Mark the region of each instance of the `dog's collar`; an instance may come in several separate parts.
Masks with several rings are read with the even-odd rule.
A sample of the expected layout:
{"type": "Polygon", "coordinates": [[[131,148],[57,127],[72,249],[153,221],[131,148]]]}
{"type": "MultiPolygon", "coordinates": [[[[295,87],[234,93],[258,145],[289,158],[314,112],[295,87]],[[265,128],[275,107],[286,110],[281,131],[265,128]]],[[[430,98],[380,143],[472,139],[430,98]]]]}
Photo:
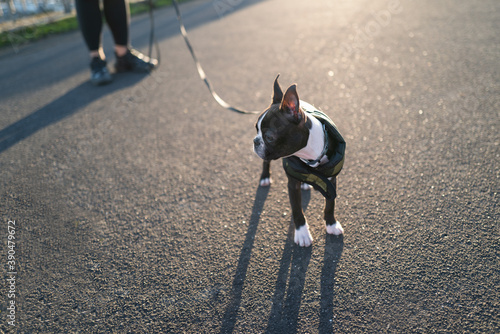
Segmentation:
{"type": "Polygon", "coordinates": [[[328,135],[325,124],[323,122],[322,125],[324,136],[324,146],[322,151],[317,159],[313,160],[307,160],[300,158],[304,163],[313,168],[317,167],[320,163],[323,158],[326,154],[328,150],[329,146],[328,144],[329,140],[328,139],[328,135]]]}

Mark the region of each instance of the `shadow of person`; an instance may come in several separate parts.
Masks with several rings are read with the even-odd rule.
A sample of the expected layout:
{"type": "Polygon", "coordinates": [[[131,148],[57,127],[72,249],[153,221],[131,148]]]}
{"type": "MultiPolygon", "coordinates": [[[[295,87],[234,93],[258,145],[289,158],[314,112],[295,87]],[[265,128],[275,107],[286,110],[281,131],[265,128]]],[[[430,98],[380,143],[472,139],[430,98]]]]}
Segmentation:
{"type": "Polygon", "coordinates": [[[333,299],[334,293],[335,273],[342,254],[344,242],[343,241],[343,235],[337,236],[326,234],[324,258],[323,268],[321,274],[321,290],[320,313],[319,333],[333,333],[333,314],[334,310],[333,299]]]}
{"type": "Polygon", "coordinates": [[[226,309],[222,322],[220,333],[232,333],[237,319],[237,315],[240,307],[243,288],[251,256],[254,241],[264,204],[269,192],[270,187],[261,187],[259,186],[256,193],[251,216],[244,243],[241,250],[235,276],[233,280],[230,301],[226,309]]]}
{"type": "Polygon", "coordinates": [[[122,75],[115,75],[115,80],[111,84],[100,87],[94,87],[87,81],[82,83],[69,91],[65,94],[16,122],[0,130],[0,154],[6,150],[43,129],[59,122],[64,119],[73,115],[91,103],[107,95],[136,84],[145,78],[148,74],[127,73],[122,75]]]}

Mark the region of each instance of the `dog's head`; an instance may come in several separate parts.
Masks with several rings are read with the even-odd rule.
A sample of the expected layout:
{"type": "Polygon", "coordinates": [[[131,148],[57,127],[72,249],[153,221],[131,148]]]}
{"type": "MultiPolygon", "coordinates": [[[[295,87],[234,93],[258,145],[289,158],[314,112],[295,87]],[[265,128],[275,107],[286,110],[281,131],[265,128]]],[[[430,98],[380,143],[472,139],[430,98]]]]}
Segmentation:
{"type": "Polygon", "coordinates": [[[295,84],[290,86],[284,95],[278,81],[279,74],[275,79],[272,103],[259,117],[256,124],[257,135],[254,139],[254,152],[261,158],[265,160],[274,160],[283,157],[289,156],[306,146],[309,135],[309,130],[306,124],[307,117],[301,108],[295,84]]]}

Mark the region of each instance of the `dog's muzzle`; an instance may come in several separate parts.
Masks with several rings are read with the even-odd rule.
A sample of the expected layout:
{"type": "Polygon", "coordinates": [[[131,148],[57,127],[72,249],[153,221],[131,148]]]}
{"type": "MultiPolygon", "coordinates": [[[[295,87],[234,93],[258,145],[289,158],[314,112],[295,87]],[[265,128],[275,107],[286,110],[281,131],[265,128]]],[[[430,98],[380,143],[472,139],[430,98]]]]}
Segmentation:
{"type": "Polygon", "coordinates": [[[265,159],[265,146],[261,136],[256,136],[253,141],[254,147],[254,151],[260,158],[265,159]]]}

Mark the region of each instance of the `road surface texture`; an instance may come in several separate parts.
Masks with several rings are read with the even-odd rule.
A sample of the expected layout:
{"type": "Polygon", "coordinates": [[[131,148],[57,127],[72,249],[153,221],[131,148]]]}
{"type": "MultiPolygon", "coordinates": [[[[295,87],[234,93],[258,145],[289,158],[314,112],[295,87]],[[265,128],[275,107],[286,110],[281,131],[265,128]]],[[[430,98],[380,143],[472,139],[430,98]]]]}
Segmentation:
{"type": "MultiPolygon", "coordinates": [[[[79,31],[55,37],[0,54],[0,180],[2,292],[0,303],[1,329],[6,332],[33,333],[496,333],[500,331],[499,201],[500,169],[500,3],[496,0],[469,1],[353,0],[286,1],[282,0],[195,0],[182,5],[186,26],[200,60],[221,97],[242,108],[264,110],[270,102],[273,80],[279,72],[283,87],[297,82],[299,97],[318,106],[334,120],[347,142],[346,161],[338,180],[337,217],[346,229],[343,237],[327,236],[322,218],[323,200],[318,192],[304,193],[306,214],[315,240],[311,248],[295,246],[285,178],[280,162],[273,162],[273,185],[269,188],[258,188],[261,161],[252,151],[256,117],[225,111],[214,102],[197,73],[178,28],[173,7],[157,10],[155,23],[162,56],[161,67],[151,75],[119,74],[109,86],[93,87],[89,82],[88,56],[79,31]],[[15,221],[15,246],[8,247],[9,221],[15,221]],[[11,248],[14,252],[14,274],[9,274],[8,255],[11,248]]],[[[132,45],[147,52],[149,17],[139,16],[132,23],[132,45]]],[[[105,30],[104,43],[111,69],[114,59],[109,30],[105,30]]]]}

